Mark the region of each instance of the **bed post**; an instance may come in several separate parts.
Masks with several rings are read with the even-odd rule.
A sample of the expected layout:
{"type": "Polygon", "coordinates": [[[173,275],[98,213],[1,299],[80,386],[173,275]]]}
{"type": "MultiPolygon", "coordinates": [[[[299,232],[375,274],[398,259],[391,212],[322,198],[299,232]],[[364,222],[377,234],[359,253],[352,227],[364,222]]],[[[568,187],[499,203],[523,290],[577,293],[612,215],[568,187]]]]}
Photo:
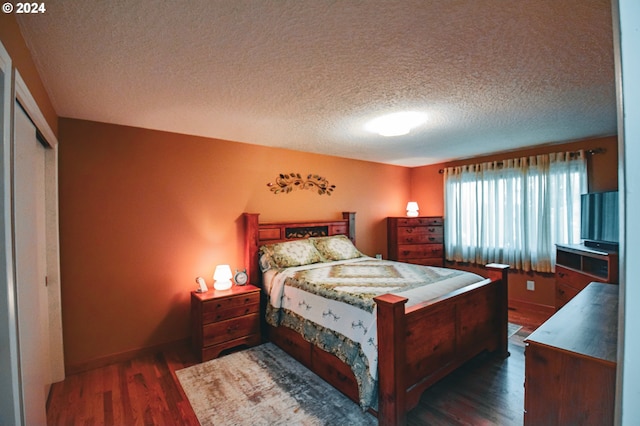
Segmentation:
{"type": "Polygon", "coordinates": [[[343,219],[348,221],[349,234],[348,236],[354,245],[356,244],[356,239],[355,218],[356,212],[342,212],[343,218],[343,219]]]}
{"type": "Polygon", "coordinates": [[[243,213],[244,218],[245,232],[244,262],[247,269],[248,279],[248,283],[256,285],[259,274],[258,273],[258,261],[257,257],[258,245],[258,240],[259,214],[255,213],[243,213]]]}
{"type": "Polygon", "coordinates": [[[495,280],[500,280],[497,291],[499,292],[498,297],[499,321],[500,328],[499,345],[497,352],[498,356],[505,358],[509,356],[508,347],[508,275],[509,265],[493,263],[486,265],[488,278],[495,280]]]}
{"type": "Polygon", "coordinates": [[[378,378],[379,382],[378,421],[379,425],[401,425],[406,423],[406,388],[405,373],[406,360],[405,347],[406,329],[405,306],[408,300],[407,298],[391,294],[386,294],[373,298],[377,305],[378,351],[378,378]]]}

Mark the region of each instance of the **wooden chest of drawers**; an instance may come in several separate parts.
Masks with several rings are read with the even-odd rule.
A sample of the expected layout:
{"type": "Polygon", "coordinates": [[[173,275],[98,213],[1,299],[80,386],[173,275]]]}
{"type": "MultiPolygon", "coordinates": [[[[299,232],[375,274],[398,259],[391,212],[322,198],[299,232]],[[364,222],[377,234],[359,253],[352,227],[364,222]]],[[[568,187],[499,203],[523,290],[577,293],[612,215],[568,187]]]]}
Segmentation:
{"type": "Polygon", "coordinates": [[[260,329],[260,289],[249,284],[245,286],[234,286],[228,290],[220,291],[212,289],[205,293],[191,292],[191,299],[192,339],[193,347],[201,362],[218,357],[223,350],[242,345],[253,346],[259,344],[261,340],[260,329]]]}
{"type": "Polygon", "coordinates": [[[433,266],[443,266],[444,262],[444,230],[442,217],[389,217],[387,221],[388,245],[388,259],[409,263],[433,266]]]}

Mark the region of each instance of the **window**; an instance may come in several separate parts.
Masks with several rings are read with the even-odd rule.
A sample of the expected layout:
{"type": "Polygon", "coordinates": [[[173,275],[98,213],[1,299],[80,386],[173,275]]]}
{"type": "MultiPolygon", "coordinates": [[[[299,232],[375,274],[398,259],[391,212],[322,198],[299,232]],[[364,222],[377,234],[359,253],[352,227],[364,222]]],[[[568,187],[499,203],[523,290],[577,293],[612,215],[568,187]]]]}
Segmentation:
{"type": "Polygon", "coordinates": [[[556,153],[449,168],[445,169],[445,250],[447,260],[484,264],[493,262],[509,264],[513,268],[526,271],[551,272],[555,271],[555,243],[580,243],[580,195],[586,191],[586,164],[584,151],[572,153],[556,153]]]}

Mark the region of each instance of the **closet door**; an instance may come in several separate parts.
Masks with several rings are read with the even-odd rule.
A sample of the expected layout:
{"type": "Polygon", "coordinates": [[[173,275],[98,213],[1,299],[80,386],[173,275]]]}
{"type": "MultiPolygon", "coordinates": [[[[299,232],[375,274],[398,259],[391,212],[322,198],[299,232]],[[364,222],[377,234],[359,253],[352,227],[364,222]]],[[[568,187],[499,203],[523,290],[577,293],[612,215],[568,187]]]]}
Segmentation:
{"type": "Polygon", "coordinates": [[[36,128],[17,102],[15,108],[14,147],[14,209],[17,301],[18,307],[18,335],[23,404],[23,418],[26,425],[46,425],[46,401],[51,381],[51,373],[49,349],[48,298],[46,283],[46,233],[45,210],[45,149],[36,136],[36,128]]]}

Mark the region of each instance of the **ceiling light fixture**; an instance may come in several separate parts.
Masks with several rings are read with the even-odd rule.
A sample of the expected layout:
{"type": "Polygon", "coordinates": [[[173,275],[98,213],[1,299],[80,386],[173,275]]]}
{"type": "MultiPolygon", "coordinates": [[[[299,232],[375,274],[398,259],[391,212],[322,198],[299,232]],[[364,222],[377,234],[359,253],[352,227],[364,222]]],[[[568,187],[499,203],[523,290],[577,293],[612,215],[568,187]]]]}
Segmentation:
{"type": "Polygon", "coordinates": [[[374,119],[365,124],[365,130],[384,136],[398,136],[407,134],[413,129],[424,123],[427,119],[427,115],[423,113],[412,111],[388,114],[374,119]]]}

